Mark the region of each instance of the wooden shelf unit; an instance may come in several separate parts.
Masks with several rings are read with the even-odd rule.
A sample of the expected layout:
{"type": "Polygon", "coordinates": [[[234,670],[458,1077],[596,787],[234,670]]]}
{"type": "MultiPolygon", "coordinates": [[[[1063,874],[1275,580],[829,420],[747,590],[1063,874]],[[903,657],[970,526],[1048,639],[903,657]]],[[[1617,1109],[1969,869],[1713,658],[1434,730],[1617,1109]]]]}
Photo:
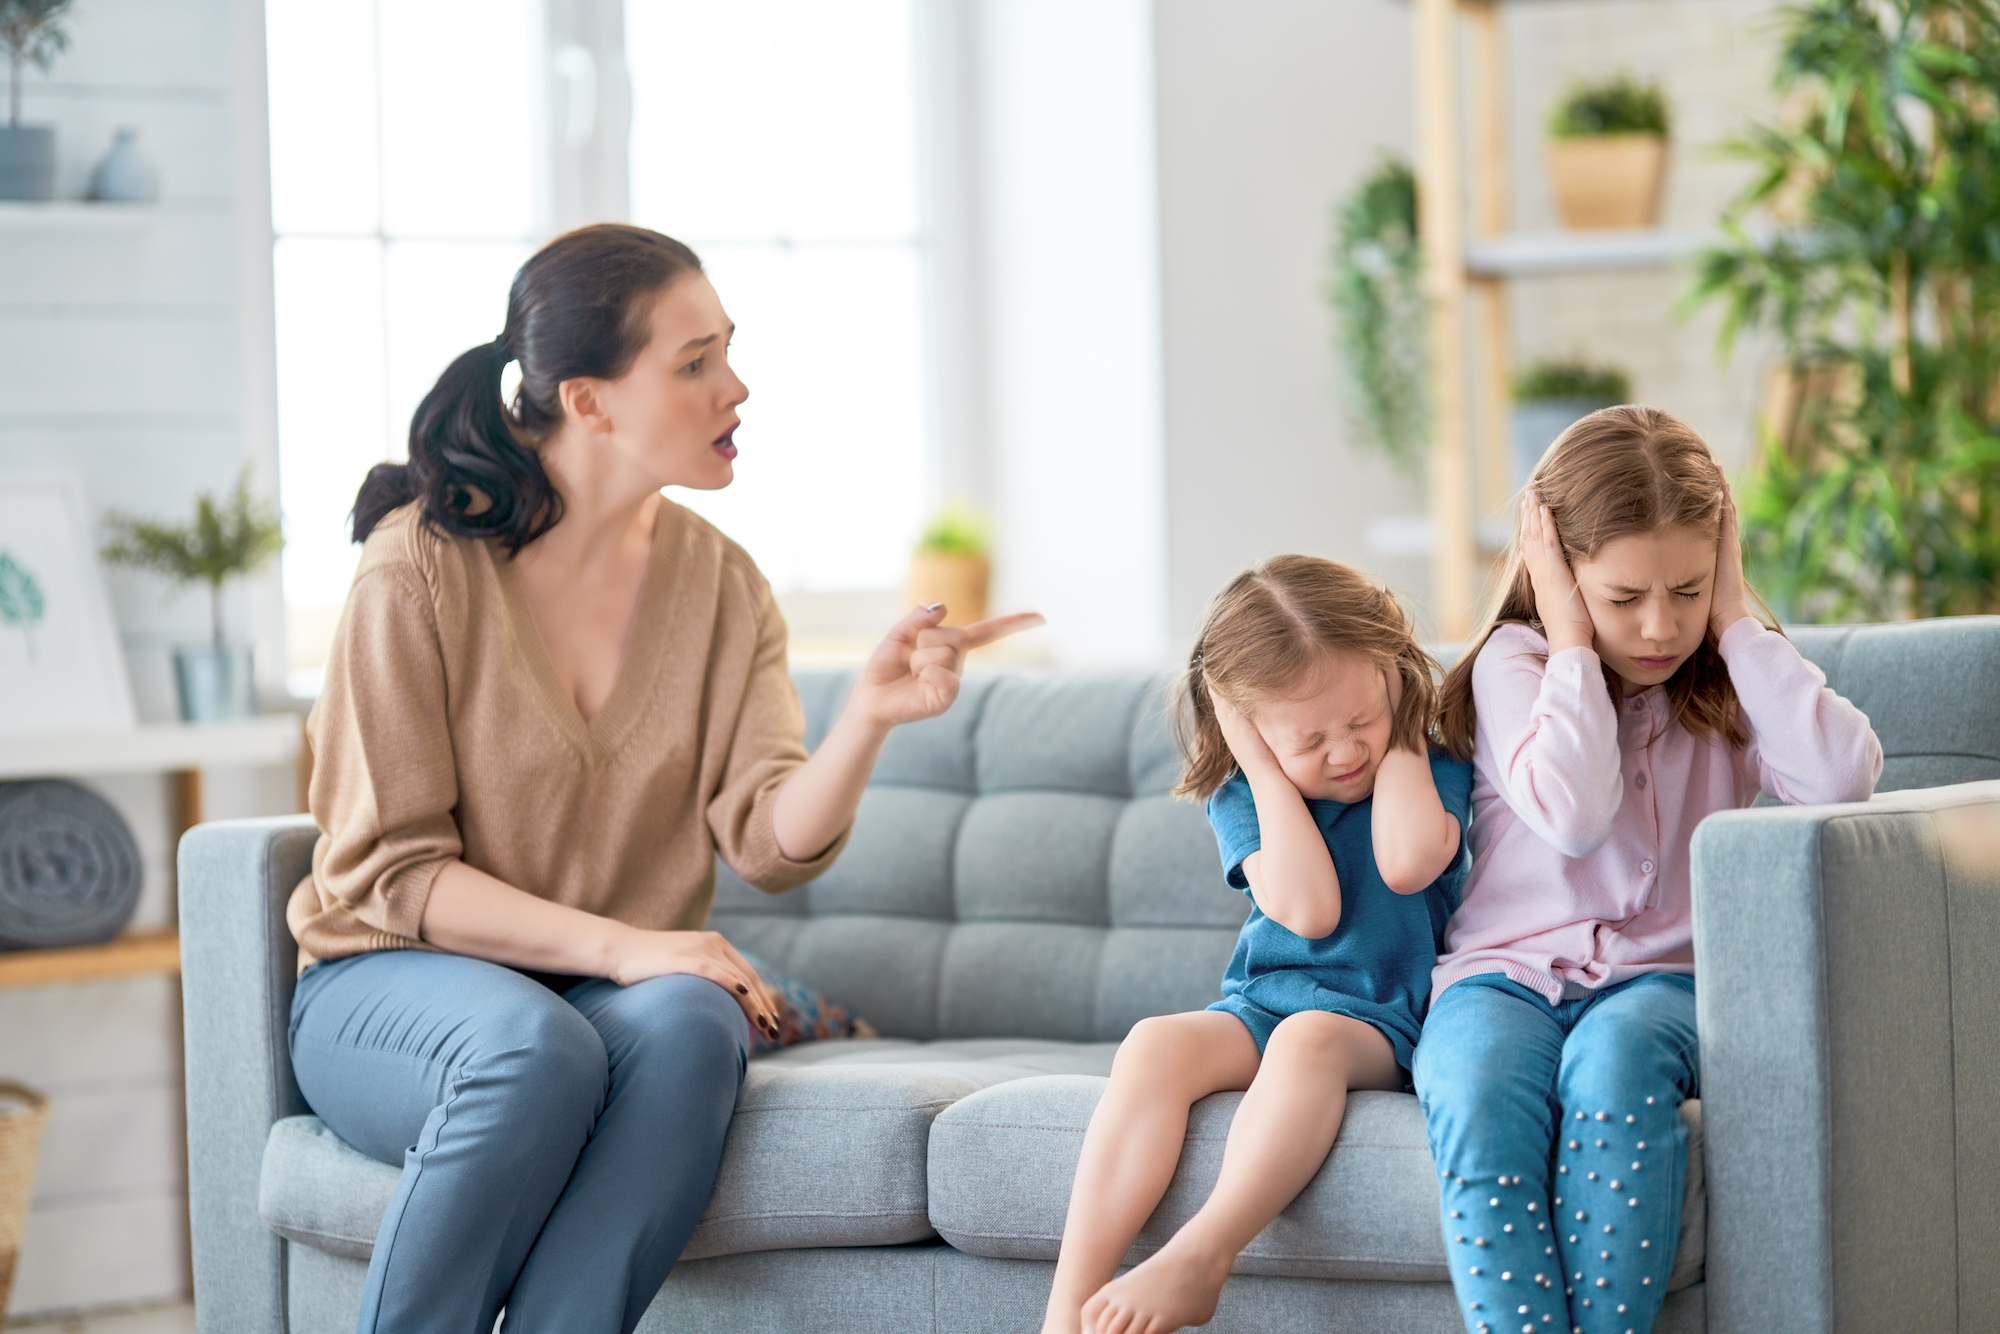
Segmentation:
{"type": "Polygon", "coordinates": [[[111,979],[150,974],[179,974],[180,961],[178,931],[171,929],[132,932],[100,945],[64,948],[0,951],[0,989],[111,979]]]}
{"type": "Polygon", "coordinates": [[[1505,67],[1498,0],[1412,0],[1417,184],[1423,283],[1431,314],[1433,435],[1429,460],[1431,603],[1438,638],[1453,642],[1470,637],[1482,563],[1476,535],[1483,522],[1511,526],[1512,473],[1509,432],[1511,385],[1508,280],[1529,276],[1661,266],[1682,260],[1715,237],[1708,232],[1660,228],[1508,234],[1505,67]],[[1461,78],[1457,56],[1459,20],[1469,26],[1469,67],[1461,78]],[[1475,368],[1468,353],[1468,336],[1476,322],[1486,354],[1475,368]],[[1461,145],[1462,87],[1470,112],[1470,145],[1461,145]]]}

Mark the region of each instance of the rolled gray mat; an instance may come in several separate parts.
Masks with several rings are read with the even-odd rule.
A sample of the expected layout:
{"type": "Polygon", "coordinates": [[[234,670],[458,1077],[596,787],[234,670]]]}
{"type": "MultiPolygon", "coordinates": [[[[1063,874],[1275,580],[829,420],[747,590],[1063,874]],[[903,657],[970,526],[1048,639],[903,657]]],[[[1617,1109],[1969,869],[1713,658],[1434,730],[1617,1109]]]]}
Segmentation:
{"type": "Polygon", "coordinates": [[[134,913],[142,885],[138,847],[128,825],[116,809],[86,787],[60,779],[0,783],[0,949],[38,948],[99,943],[115,937],[134,913]]]}

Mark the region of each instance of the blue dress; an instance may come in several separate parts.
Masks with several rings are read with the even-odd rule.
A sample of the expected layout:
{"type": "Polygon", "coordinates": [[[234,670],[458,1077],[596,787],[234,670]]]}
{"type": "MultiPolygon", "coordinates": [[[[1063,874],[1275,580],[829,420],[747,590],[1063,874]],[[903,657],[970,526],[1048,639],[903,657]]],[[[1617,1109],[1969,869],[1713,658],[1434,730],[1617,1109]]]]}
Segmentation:
{"type": "MultiPolygon", "coordinates": [[[[1460,848],[1451,865],[1429,886],[1415,894],[1399,895],[1384,884],[1374,861],[1371,829],[1372,797],[1353,804],[1310,799],[1305,804],[1328,845],[1340,885],[1343,912],[1334,933],[1321,939],[1305,939],[1266,917],[1254,902],[1222,984],[1223,998],[1207,1008],[1233,1013],[1246,1024],[1262,1052],[1277,1022],[1294,1013],[1317,1010],[1350,1016],[1375,1026],[1390,1042],[1400,1067],[1409,1070],[1430,991],[1432,969],[1470,864],[1471,766],[1433,748],[1428,758],[1443,808],[1460,822],[1460,848]]],[[[1229,884],[1251,894],[1241,863],[1262,846],[1254,801],[1247,781],[1239,771],[1207,801],[1207,808],[1229,884]]]]}

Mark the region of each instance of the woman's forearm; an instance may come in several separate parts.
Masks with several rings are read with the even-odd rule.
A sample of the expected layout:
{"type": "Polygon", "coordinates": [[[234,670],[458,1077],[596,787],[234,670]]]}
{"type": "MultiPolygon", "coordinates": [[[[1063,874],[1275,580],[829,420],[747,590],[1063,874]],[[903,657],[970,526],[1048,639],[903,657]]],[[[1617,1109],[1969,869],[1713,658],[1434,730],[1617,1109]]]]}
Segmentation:
{"type": "Polygon", "coordinates": [[[1342,907],[1339,881],[1327,844],[1297,788],[1275,767],[1268,773],[1246,772],[1256,807],[1261,849],[1245,860],[1244,870],[1257,906],[1268,918],[1305,939],[1319,939],[1332,934],[1340,920],[1342,907]]]}
{"type": "Polygon", "coordinates": [[[819,857],[851,825],[879,751],[891,726],[864,716],[851,700],[805,765],[794,771],[780,789],[772,815],[779,849],[790,861],[805,862],[819,857]]]}
{"type": "Polygon", "coordinates": [[[1402,894],[1415,893],[1429,886],[1450,865],[1458,850],[1460,834],[1458,822],[1443,808],[1428,758],[1400,747],[1390,747],[1380,763],[1375,781],[1371,827],[1372,845],[1380,877],[1392,891],[1402,894]]]}
{"type": "Polygon", "coordinates": [[[633,929],[607,918],[536,897],[455,859],[446,865],[433,883],[420,924],[421,939],[447,952],[538,971],[589,976],[611,976],[623,939],[633,929]]]}

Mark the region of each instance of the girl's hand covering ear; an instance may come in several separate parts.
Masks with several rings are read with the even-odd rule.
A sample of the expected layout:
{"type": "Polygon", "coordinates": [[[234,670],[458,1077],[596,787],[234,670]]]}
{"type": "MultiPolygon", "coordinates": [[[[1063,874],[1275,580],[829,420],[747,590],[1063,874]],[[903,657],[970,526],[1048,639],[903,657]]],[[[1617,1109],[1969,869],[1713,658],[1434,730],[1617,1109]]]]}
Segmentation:
{"type": "Polygon", "coordinates": [[[1537,609],[1552,654],[1573,647],[1591,647],[1594,643],[1594,625],[1563,550],[1553,518],[1532,487],[1522,497],[1520,545],[1535,597],[1537,609]]]}
{"type": "Polygon", "coordinates": [[[862,668],[850,704],[862,707],[869,718],[885,726],[936,717],[950,706],[959,691],[965,655],[971,649],[1045,623],[1040,613],[1025,613],[985,620],[959,628],[939,625],[947,610],[942,603],[914,610],[895,625],[862,668]]]}
{"type": "Polygon", "coordinates": [[[1282,773],[1282,769],[1270,748],[1250,720],[1216,690],[1212,683],[1206,683],[1207,692],[1224,738],[1238,766],[1248,778],[1258,774],[1282,773]]]}
{"type": "MultiPolygon", "coordinates": [[[[1717,637],[1738,621],[1750,615],[1747,585],[1744,577],[1738,513],[1732,492],[1724,479],[1723,501],[1709,620],[1710,628],[1717,637]]],[[[1722,477],[1719,464],[1716,472],[1722,477]]]]}

